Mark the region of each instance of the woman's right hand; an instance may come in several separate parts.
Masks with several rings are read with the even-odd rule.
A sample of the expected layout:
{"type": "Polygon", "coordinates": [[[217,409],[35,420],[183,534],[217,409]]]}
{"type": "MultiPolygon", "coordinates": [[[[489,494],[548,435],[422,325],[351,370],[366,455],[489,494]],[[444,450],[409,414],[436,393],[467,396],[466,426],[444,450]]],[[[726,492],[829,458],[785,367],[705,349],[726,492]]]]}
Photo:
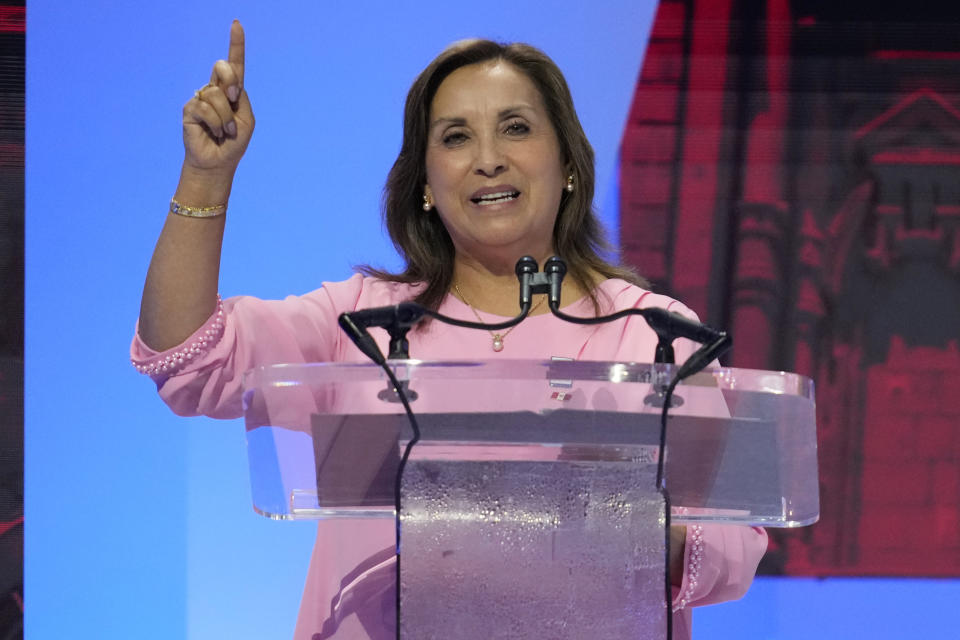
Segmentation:
{"type": "MultiPolygon", "coordinates": [[[[163,351],[181,343],[208,319],[216,308],[221,249],[226,216],[192,217],[177,214],[170,209],[149,267],[141,304],[139,332],[145,344],[157,351],[163,351]]],[[[244,32],[239,22],[234,21],[231,26],[228,57],[214,64],[209,83],[184,105],[182,122],[185,156],[174,199],[186,207],[219,207],[228,203],[235,171],[246,149],[254,128],[254,118],[244,86],[244,32]]]]}
{"type": "Polygon", "coordinates": [[[244,87],[244,32],[240,23],[235,19],[231,26],[228,56],[226,60],[218,60],[213,67],[209,83],[197,91],[195,96],[184,105],[182,123],[185,151],[184,170],[205,174],[218,174],[230,180],[249,143],[255,123],[250,103],[244,87]]]}

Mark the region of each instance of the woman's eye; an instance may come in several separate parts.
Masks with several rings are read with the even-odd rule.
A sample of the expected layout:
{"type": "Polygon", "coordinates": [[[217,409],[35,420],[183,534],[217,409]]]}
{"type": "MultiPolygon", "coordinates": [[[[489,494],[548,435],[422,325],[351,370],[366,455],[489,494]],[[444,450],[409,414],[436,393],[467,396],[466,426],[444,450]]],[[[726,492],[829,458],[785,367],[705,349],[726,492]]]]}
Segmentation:
{"type": "Polygon", "coordinates": [[[508,124],[506,130],[509,133],[515,135],[525,134],[529,132],[529,127],[526,123],[522,122],[513,122],[508,124]]]}
{"type": "Polygon", "coordinates": [[[454,146],[463,142],[466,140],[466,135],[461,132],[451,132],[444,135],[442,139],[443,143],[448,146],[454,146]]]}

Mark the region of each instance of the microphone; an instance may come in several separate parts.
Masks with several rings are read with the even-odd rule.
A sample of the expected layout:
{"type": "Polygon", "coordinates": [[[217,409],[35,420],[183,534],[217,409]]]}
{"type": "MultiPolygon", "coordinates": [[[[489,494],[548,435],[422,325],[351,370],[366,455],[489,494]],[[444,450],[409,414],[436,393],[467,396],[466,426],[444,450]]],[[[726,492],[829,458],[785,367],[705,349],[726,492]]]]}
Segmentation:
{"type": "Polygon", "coordinates": [[[692,355],[683,364],[677,371],[675,375],[680,380],[684,379],[703,369],[712,361],[732,346],[732,338],[724,332],[720,332],[720,337],[712,343],[706,343],[692,355]]]}
{"type": "Polygon", "coordinates": [[[642,309],[642,314],[653,330],[661,337],[667,337],[671,339],[679,337],[686,338],[701,344],[709,343],[719,339],[726,334],[675,312],[670,312],[665,309],[656,307],[650,307],[642,309]]]}
{"type": "Polygon", "coordinates": [[[560,307],[562,281],[567,271],[567,267],[564,261],[558,256],[552,256],[544,263],[544,271],[547,275],[549,283],[549,294],[548,303],[551,309],[556,309],[560,307]]]}
{"type": "Polygon", "coordinates": [[[425,314],[424,308],[414,302],[402,302],[396,305],[357,310],[340,314],[349,316],[351,321],[360,328],[379,327],[388,329],[392,327],[403,328],[409,328],[416,324],[425,314]]]}
{"type": "Polygon", "coordinates": [[[536,261],[533,257],[527,255],[520,258],[515,265],[515,271],[520,283],[520,296],[519,301],[521,309],[529,308],[532,303],[532,286],[534,277],[538,270],[538,265],[536,261]]]}
{"type": "Polygon", "coordinates": [[[390,336],[390,359],[409,359],[409,346],[406,339],[406,335],[410,328],[422,319],[428,311],[418,304],[407,301],[396,305],[359,310],[341,313],[337,322],[359,349],[373,361],[382,365],[385,361],[384,357],[375,342],[366,329],[373,326],[385,328],[390,336]]]}
{"type": "Polygon", "coordinates": [[[362,324],[358,324],[353,320],[351,313],[345,312],[338,317],[338,323],[351,340],[360,350],[363,353],[374,362],[381,366],[385,364],[385,359],[383,355],[375,341],[362,324]]]}

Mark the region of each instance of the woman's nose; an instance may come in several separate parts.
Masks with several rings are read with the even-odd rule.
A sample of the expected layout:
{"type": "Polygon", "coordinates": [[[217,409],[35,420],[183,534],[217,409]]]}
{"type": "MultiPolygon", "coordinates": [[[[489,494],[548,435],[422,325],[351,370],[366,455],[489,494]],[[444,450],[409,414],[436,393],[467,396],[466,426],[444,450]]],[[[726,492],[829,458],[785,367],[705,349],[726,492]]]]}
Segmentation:
{"type": "Polygon", "coordinates": [[[500,146],[496,140],[481,140],[478,146],[478,151],[475,163],[475,173],[487,177],[494,177],[502,173],[507,170],[507,162],[500,146]]]}

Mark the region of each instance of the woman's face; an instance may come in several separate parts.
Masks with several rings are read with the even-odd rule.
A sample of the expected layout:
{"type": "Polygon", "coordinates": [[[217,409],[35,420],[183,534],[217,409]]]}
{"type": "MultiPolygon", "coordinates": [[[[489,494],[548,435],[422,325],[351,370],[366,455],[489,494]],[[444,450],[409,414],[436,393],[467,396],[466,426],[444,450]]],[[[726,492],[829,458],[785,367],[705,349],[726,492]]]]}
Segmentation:
{"type": "Polygon", "coordinates": [[[540,260],[552,254],[552,234],[567,176],[558,139],[539,93],[529,78],[508,62],[492,61],[462,67],[451,73],[440,85],[431,104],[426,157],[427,184],[425,188],[455,245],[458,259],[471,258],[483,262],[494,260],[508,261],[511,267],[518,257],[529,254],[540,260]]]}

